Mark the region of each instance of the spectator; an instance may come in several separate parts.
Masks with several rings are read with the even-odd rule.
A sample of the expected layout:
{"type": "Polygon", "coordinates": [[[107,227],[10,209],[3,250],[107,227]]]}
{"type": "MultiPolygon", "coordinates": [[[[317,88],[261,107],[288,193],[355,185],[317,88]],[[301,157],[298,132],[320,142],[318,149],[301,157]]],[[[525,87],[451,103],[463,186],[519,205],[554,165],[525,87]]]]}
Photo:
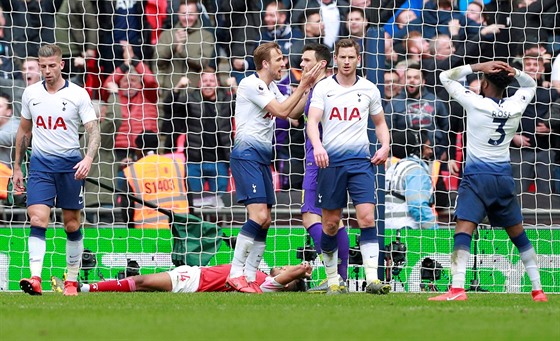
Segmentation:
{"type": "Polygon", "coordinates": [[[384,90],[383,107],[385,107],[391,103],[392,99],[398,96],[401,92],[403,87],[400,81],[400,78],[398,74],[395,70],[384,71],[384,90]]]}
{"type": "MultiPolygon", "coordinates": [[[[172,211],[177,214],[187,216],[189,212],[189,202],[187,198],[187,189],[185,183],[185,173],[184,168],[171,158],[156,154],[159,147],[158,134],[148,129],[135,137],[135,150],[138,160],[124,169],[124,173],[127,180],[124,191],[132,194],[147,202],[151,202],[161,207],[172,211]]],[[[169,221],[167,216],[155,210],[136,203],[132,205],[127,196],[122,196],[123,216],[129,228],[161,228],[170,229],[169,221]]]]}
{"type": "Polygon", "coordinates": [[[102,76],[102,81],[105,81],[105,77],[113,73],[115,69],[125,60],[125,50],[132,46],[136,58],[147,64],[151,61],[149,59],[153,54],[153,48],[150,43],[153,30],[147,20],[148,17],[144,15],[146,1],[124,1],[98,0],[97,5],[99,10],[99,14],[97,19],[99,24],[99,44],[98,46],[102,76]]]}
{"type": "Polygon", "coordinates": [[[295,33],[296,37],[304,37],[302,38],[294,38],[291,48],[289,62],[291,68],[299,69],[301,62],[301,58],[303,47],[308,44],[315,43],[322,43],[324,38],[324,30],[325,26],[321,18],[320,11],[317,9],[309,9],[305,11],[305,17],[306,19],[299,29],[301,32],[295,33]]]}
{"type": "Polygon", "coordinates": [[[560,146],[560,98],[555,101],[557,102],[552,103],[549,116],[550,120],[550,127],[553,133],[551,141],[552,145],[556,148],[555,153],[553,176],[553,183],[552,187],[555,194],[560,195],[560,152],[558,149],[560,146]]]}
{"type": "MultiPolygon", "coordinates": [[[[292,43],[292,38],[296,38],[291,26],[289,23],[288,18],[289,13],[283,3],[273,1],[266,6],[263,17],[263,25],[261,29],[261,43],[268,42],[278,42],[282,52],[285,56],[289,56],[290,47],[292,43]]],[[[298,36],[297,38],[304,38],[298,36]]]]}
{"type": "Polygon", "coordinates": [[[464,40],[467,36],[480,34],[481,25],[464,16],[461,12],[453,10],[453,0],[430,0],[425,5],[421,15],[406,26],[394,33],[393,38],[398,39],[404,37],[414,31],[421,32],[424,39],[430,39],[439,34],[446,34],[450,36],[455,40],[464,40]]]}
{"type": "Polygon", "coordinates": [[[409,60],[417,62],[417,63],[425,59],[430,57],[429,50],[430,46],[428,41],[422,37],[422,33],[415,31],[409,33],[403,41],[405,49],[406,57],[409,60]]]}
{"type": "Polygon", "coordinates": [[[215,206],[223,206],[222,196],[227,190],[229,179],[229,159],[232,142],[232,123],[233,103],[231,95],[220,85],[216,73],[211,70],[202,71],[200,82],[195,90],[175,89],[165,101],[171,105],[165,106],[165,120],[162,126],[162,132],[171,134],[166,146],[174,149],[179,134],[186,134],[185,148],[187,164],[187,175],[189,191],[194,194],[194,206],[199,206],[200,198],[204,191],[204,185],[208,182],[209,192],[219,195],[210,202],[215,206]]]}
{"type": "Polygon", "coordinates": [[[14,56],[10,39],[6,35],[5,31],[6,23],[6,19],[2,8],[0,4],[0,78],[7,79],[19,78],[19,75],[14,73],[18,65],[15,63],[13,58],[14,56]]]}
{"type": "Polygon", "coordinates": [[[432,182],[430,166],[423,160],[429,160],[433,157],[432,144],[427,135],[421,132],[415,132],[411,130],[399,131],[394,130],[392,134],[392,141],[391,148],[393,157],[400,159],[387,169],[385,180],[386,199],[385,204],[386,215],[385,227],[389,229],[411,228],[416,229],[438,229],[436,217],[431,207],[434,202],[434,187],[432,182]]]}
{"type": "MultiPolygon", "coordinates": [[[[434,141],[435,161],[447,161],[449,125],[449,117],[446,103],[425,88],[424,74],[417,63],[409,66],[405,73],[406,82],[404,87],[405,91],[392,100],[386,108],[388,124],[393,129],[403,131],[409,129],[416,131],[425,130],[430,141],[434,141]]],[[[436,180],[436,206],[440,209],[445,209],[449,207],[449,199],[442,176],[436,180]]]]}
{"type": "Polygon", "coordinates": [[[319,10],[322,22],[326,24],[323,32],[324,36],[323,43],[331,49],[333,48],[340,35],[345,29],[344,25],[349,9],[349,4],[347,0],[299,0],[292,10],[293,22],[300,23],[304,23],[310,19],[306,10],[313,9],[319,10]]]}
{"type": "Polygon", "coordinates": [[[26,58],[22,63],[21,77],[15,77],[12,79],[8,79],[0,78],[0,93],[7,96],[12,99],[13,115],[16,117],[21,117],[21,103],[23,92],[26,87],[41,81],[41,76],[37,58],[26,58]]]}
{"type": "Polygon", "coordinates": [[[157,69],[160,92],[163,99],[175,88],[182,77],[187,76],[189,81],[188,86],[193,87],[199,85],[200,75],[203,69],[209,65],[211,59],[215,54],[215,41],[213,36],[210,32],[203,28],[197,6],[198,0],[187,0],[179,5],[179,20],[175,27],[164,31],[159,39],[154,57],[157,61],[157,69]]]}
{"type": "Polygon", "coordinates": [[[40,44],[55,43],[54,31],[55,27],[55,14],[58,9],[59,1],[47,0],[1,0],[1,6],[4,10],[6,15],[6,27],[10,28],[7,33],[7,39],[11,40],[15,56],[22,60],[30,56],[37,57],[40,44]]]}
{"type": "Polygon", "coordinates": [[[551,136],[549,117],[550,106],[558,97],[558,93],[555,89],[543,87],[544,62],[542,57],[536,54],[530,54],[523,57],[523,71],[536,81],[537,85],[536,94],[525,110],[521,119],[520,129],[512,139],[511,159],[514,177],[516,181],[516,193],[527,192],[531,183],[535,183],[536,193],[547,194],[551,192],[550,181],[551,177],[551,163],[555,158],[556,150],[551,148],[550,142],[551,136]]]}
{"type": "MultiPolygon", "coordinates": [[[[11,168],[14,153],[16,132],[19,125],[19,119],[15,118],[13,114],[11,99],[5,95],[0,95],[0,162],[11,168]]],[[[5,187],[1,188],[5,190],[5,187]]]]}
{"type": "Polygon", "coordinates": [[[221,0],[219,7],[217,20],[218,24],[218,29],[216,33],[217,40],[225,52],[231,63],[231,76],[235,78],[238,84],[245,76],[246,71],[254,69],[246,58],[252,55],[254,50],[258,44],[260,37],[259,28],[262,26],[260,1],[232,0],[221,0]]]}
{"type": "Polygon", "coordinates": [[[97,43],[98,39],[97,35],[98,25],[96,18],[97,13],[93,2],[86,0],[63,0],[55,16],[55,38],[63,53],[63,59],[65,63],[63,71],[65,78],[69,78],[73,81],[82,86],[85,84],[86,60],[97,57],[97,43]]]}
{"type": "MultiPolygon", "coordinates": [[[[115,135],[122,123],[121,105],[117,104],[115,96],[111,95],[108,103],[97,100],[93,102],[94,108],[100,120],[100,132],[101,138],[100,147],[96,156],[93,161],[89,176],[113,188],[118,188],[117,177],[119,169],[119,165],[116,161],[116,157],[114,149],[115,145],[115,135]]],[[[116,199],[113,192],[86,181],[84,189],[85,197],[85,207],[100,207],[111,208],[116,206],[116,199]]],[[[86,217],[88,222],[96,224],[105,216],[101,213],[98,214],[87,212],[86,217]]],[[[83,134],[80,140],[82,148],[88,144],[88,138],[83,134]]],[[[111,213],[109,222],[113,222],[113,216],[111,213]]]]}
{"type": "Polygon", "coordinates": [[[105,82],[104,87],[111,93],[116,94],[118,99],[117,103],[121,106],[122,114],[122,123],[116,134],[115,141],[116,156],[120,160],[127,157],[132,148],[136,148],[135,141],[137,136],[146,130],[150,130],[157,131],[158,123],[157,93],[158,85],[155,77],[147,66],[141,61],[135,58],[131,44],[124,46],[124,61],[105,82]]]}
{"type": "Polygon", "coordinates": [[[359,76],[365,76],[364,64],[366,59],[365,50],[366,39],[367,39],[366,35],[369,25],[366,19],[364,10],[357,8],[351,8],[347,15],[346,26],[348,34],[350,38],[357,42],[360,47],[360,51],[361,61],[359,65],[357,71],[359,76]]]}
{"type": "Polygon", "coordinates": [[[385,109],[389,125],[392,129],[401,130],[411,129],[416,131],[421,130],[425,130],[428,134],[430,141],[434,141],[436,159],[441,160],[446,160],[448,141],[447,137],[449,126],[449,118],[447,109],[444,103],[432,93],[425,90],[424,85],[425,83],[423,74],[418,64],[411,64],[405,72],[406,83],[404,87],[404,91],[392,100],[390,104],[385,109]]]}

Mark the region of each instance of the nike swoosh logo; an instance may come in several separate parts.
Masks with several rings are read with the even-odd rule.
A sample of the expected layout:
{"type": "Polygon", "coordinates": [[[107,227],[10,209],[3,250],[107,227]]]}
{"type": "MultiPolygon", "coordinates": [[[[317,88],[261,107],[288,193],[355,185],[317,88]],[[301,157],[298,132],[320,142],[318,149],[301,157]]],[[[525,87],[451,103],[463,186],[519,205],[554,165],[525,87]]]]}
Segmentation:
{"type": "Polygon", "coordinates": [[[330,97],[334,95],[335,94],[327,94],[327,97],[330,97]]]}
{"type": "Polygon", "coordinates": [[[450,301],[454,300],[462,295],[463,294],[457,294],[457,295],[450,297],[447,298],[448,301],[450,301]]]}
{"type": "Polygon", "coordinates": [[[35,106],[39,104],[40,104],[40,102],[38,103],[32,103],[33,106],[35,106]]]}
{"type": "Polygon", "coordinates": [[[80,199],[79,204],[83,204],[83,200],[81,200],[80,199]]]}

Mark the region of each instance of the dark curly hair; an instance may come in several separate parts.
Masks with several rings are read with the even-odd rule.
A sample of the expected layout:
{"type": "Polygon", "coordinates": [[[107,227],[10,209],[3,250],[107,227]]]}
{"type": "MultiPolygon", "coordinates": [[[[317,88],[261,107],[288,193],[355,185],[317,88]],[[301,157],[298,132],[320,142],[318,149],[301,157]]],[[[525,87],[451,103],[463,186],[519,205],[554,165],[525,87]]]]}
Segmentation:
{"type": "Polygon", "coordinates": [[[513,76],[509,76],[507,71],[503,70],[499,72],[490,74],[484,74],[484,77],[497,88],[502,91],[512,82],[514,78],[513,76]]]}

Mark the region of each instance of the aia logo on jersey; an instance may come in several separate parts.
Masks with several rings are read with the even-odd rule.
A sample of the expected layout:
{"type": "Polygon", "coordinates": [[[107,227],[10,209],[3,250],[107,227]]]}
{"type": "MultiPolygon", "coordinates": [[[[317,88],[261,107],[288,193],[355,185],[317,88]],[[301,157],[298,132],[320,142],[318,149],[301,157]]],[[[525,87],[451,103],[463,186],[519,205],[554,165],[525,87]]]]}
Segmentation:
{"type": "Polygon", "coordinates": [[[37,117],[36,124],[37,128],[41,127],[45,129],[53,130],[60,129],[67,130],[67,127],[65,122],[63,118],[59,117],[55,118],[51,116],[44,117],[40,115],[40,116],[37,117]]]}
{"type": "Polygon", "coordinates": [[[356,119],[360,120],[361,118],[359,110],[356,107],[350,108],[345,107],[343,108],[334,107],[331,112],[328,120],[351,121],[352,119],[356,119]]]}

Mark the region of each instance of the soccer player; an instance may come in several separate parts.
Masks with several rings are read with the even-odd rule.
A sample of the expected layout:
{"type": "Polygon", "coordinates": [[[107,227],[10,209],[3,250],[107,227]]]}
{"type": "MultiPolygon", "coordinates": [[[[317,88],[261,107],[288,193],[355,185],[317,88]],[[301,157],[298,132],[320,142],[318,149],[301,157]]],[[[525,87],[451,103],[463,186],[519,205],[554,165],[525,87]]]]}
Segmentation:
{"type": "Polygon", "coordinates": [[[81,211],[84,204],[83,190],[84,182],[100,144],[100,136],[98,119],[87,91],[60,76],[64,65],[60,48],[55,45],[44,45],[39,50],[38,59],[43,81],[29,86],[24,91],[22,98],[22,115],[16,138],[16,152],[13,179],[15,191],[25,191],[25,186],[21,166],[25,154],[31,143],[32,149],[27,187],[27,210],[31,227],[28,242],[31,278],[20,280],[20,286],[23,291],[32,295],[42,295],[41,275],[46,248],[45,236],[51,210],[55,206],[62,209],[64,226],[67,236],[66,249],[67,271],[67,280],[64,285],[64,294],[71,296],[77,295],[77,280],[83,249],[83,237],[80,228],[81,211]],[[84,126],[89,138],[87,153],[82,159],[79,141],[78,128],[80,121],[84,126]]]}
{"type": "Polygon", "coordinates": [[[277,43],[270,42],[261,45],[254,50],[256,73],[243,79],[238,86],[235,112],[236,132],[235,142],[230,159],[231,170],[235,182],[237,200],[246,206],[248,213],[248,219],[242,228],[238,236],[230,273],[227,282],[235,290],[248,293],[261,293],[260,287],[255,283],[257,268],[264,252],[267,233],[271,222],[271,208],[275,201],[270,165],[272,158],[272,138],[274,131],[274,117],[298,119],[302,115],[309,88],[314,82],[320,70],[320,65],[317,65],[308,72],[304,73],[300,83],[290,97],[284,98],[274,81],[280,81],[285,64],[282,53],[277,43]]]}
{"type": "MultiPolygon", "coordinates": [[[[306,165],[303,182],[303,203],[301,208],[303,225],[313,240],[314,245],[318,254],[321,254],[321,239],[323,228],[321,220],[321,209],[315,205],[317,181],[318,167],[315,162],[311,141],[307,137],[305,146],[306,148],[306,165]]],[[[302,61],[300,65],[303,70],[309,70],[319,62],[321,65],[321,71],[314,84],[327,77],[327,67],[331,60],[331,53],[328,47],[322,44],[312,43],[304,46],[302,53],[302,61]]],[[[339,228],[336,235],[338,251],[338,273],[344,282],[347,280],[348,274],[349,242],[348,233],[341,220],[339,228]]],[[[307,118],[309,108],[309,100],[313,94],[313,89],[311,89],[308,100],[306,104],[304,112],[307,118]]]]}
{"type": "Polygon", "coordinates": [[[374,84],[367,79],[357,76],[356,69],[360,62],[359,45],[351,39],[341,39],[335,45],[335,59],[339,70],[336,74],[321,81],[315,85],[309,109],[308,118],[307,133],[314,149],[314,160],[319,167],[316,203],[322,210],[322,220],[323,228],[321,244],[328,282],[327,294],[338,294],[347,292],[346,288],[339,285],[337,273],[338,250],[336,237],[338,230],[342,208],[347,206],[347,191],[355,206],[358,224],[361,229],[360,244],[367,284],[366,292],[377,294],[387,294],[390,290],[390,285],[381,283],[377,274],[379,254],[379,245],[374,221],[375,197],[375,180],[374,165],[384,164],[388,156],[390,138],[381,103],[380,93],[374,84]],[[381,145],[372,158],[369,151],[369,141],[367,133],[368,115],[372,118],[375,125],[376,135],[381,145]],[[323,133],[321,141],[318,123],[321,123],[323,133]]]}
{"type": "Polygon", "coordinates": [[[435,301],[468,300],[464,287],[467,263],[469,259],[473,231],[486,215],[492,226],[504,227],[508,235],[518,250],[532,284],[532,296],[534,301],[548,301],[541,285],[536,253],[523,228],[521,211],[516,196],[509,152],[510,143],[518,127],[524,110],[534,97],[537,84],[529,75],[510,66],[506,63],[496,61],[457,67],[441,73],[440,80],[450,96],[464,107],[467,117],[467,155],[464,173],[459,189],[455,213],[456,224],[454,239],[454,250],[451,256],[452,285],[450,290],[445,294],[430,298],[435,301]],[[481,96],[466,89],[457,80],[476,72],[482,72],[484,76],[481,82],[481,96]],[[516,77],[520,87],[512,97],[504,98],[504,90],[516,77]]]}
{"type": "MultiPolygon", "coordinates": [[[[226,280],[229,275],[231,264],[206,267],[190,266],[181,266],[167,272],[134,276],[119,280],[113,280],[89,284],[81,284],[80,292],[108,292],[163,291],[177,293],[212,292],[220,292],[235,291],[232,287],[226,284],[226,280]]],[[[303,279],[311,277],[312,267],[305,262],[299,265],[272,268],[269,275],[261,271],[257,271],[255,282],[263,292],[296,291],[305,291],[305,283],[303,279]]],[[[59,291],[60,286],[58,278],[52,277],[53,290],[59,291]]]]}

